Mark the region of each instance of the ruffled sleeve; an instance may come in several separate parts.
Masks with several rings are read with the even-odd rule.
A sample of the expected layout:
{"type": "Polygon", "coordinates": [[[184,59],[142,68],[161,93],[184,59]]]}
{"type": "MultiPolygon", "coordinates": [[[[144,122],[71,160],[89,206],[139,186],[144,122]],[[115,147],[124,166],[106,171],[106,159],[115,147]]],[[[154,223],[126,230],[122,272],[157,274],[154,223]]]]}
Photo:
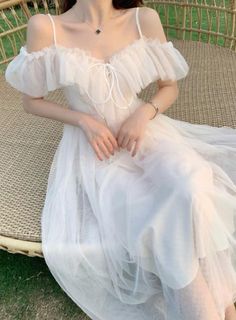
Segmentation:
{"type": "Polygon", "coordinates": [[[134,42],[132,46],[126,50],[121,52],[115,62],[118,69],[123,74],[126,81],[126,86],[128,86],[133,94],[138,93],[145,88],[151,83],[160,79],[164,81],[171,80],[175,81],[186,77],[189,71],[189,65],[179,50],[173,45],[172,41],[161,43],[158,38],[148,38],[144,36],[135,42],[134,42]]]}
{"type": "Polygon", "coordinates": [[[147,48],[147,52],[150,59],[150,64],[154,69],[158,79],[165,80],[179,80],[187,76],[189,71],[189,67],[187,62],[184,57],[177,48],[175,48],[171,40],[167,42],[161,43],[155,39],[150,39],[147,48]]]}
{"type": "MultiPolygon", "coordinates": [[[[146,74],[147,78],[150,77],[154,80],[171,80],[176,81],[186,77],[189,71],[189,67],[187,62],[184,57],[176,47],[174,46],[172,41],[170,41],[163,43],[160,42],[159,39],[147,39],[146,56],[145,54],[146,60],[146,65],[151,66],[148,68],[149,76],[146,74]]],[[[145,80],[145,74],[144,77],[145,80]]]]}
{"type": "Polygon", "coordinates": [[[27,94],[34,97],[39,97],[47,95],[49,91],[52,91],[60,87],[61,87],[59,80],[58,74],[59,70],[58,65],[58,61],[54,50],[50,47],[43,48],[42,50],[30,52],[27,52],[26,46],[22,46],[19,53],[8,65],[5,72],[5,78],[8,83],[13,87],[19,91],[27,94]]]}
{"type": "Polygon", "coordinates": [[[107,80],[104,75],[99,74],[103,77],[99,82],[94,75],[94,69],[90,66],[99,64],[108,67],[108,65],[117,71],[117,77],[119,81],[119,85],[125,92],[130,91],[134,96],[138,93],[150,83],[159,79],[164,80],[178,80],[187,76],[189,67],[184,57],[174,45],[171,41],[162,43],[157,39],[146,38],[144,37],[137,40],[119,52],[113,55],[109,64],[92,57],[86,50],[75,48],[53,47],[55,46],[46,47],[41,50],[32,52],[27,52],[26,46],[22,46],[18,55],[9,63],[5,72],[5,79],[11,86],[20,91],[34,97],[39,97],[47,95],[49,91],[66,86],[76,85],[81,94],[87,93],[96,86],[96,91],[99,97],[104,90],[104,84],[107,80]]]}

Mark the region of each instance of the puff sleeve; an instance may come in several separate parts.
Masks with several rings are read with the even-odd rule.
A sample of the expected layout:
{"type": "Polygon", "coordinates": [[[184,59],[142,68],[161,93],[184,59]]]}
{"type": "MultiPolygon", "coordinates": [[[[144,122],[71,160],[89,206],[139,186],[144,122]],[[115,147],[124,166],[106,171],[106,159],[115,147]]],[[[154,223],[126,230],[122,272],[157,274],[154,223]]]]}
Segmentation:
{"type": "Polygon", "coordinates": [[[115,62],[126,81],[126,85],[130,88],[132,95],[138,93],[145,88],[151,83],[160,79],[164,81],[169,80],[175,81],[186,77],[189,71],[189,66],[184,57],[178,49],[174,47],[173,43],[170,41],[162,43],[158,38],[148,38],[144,36],[140,40],[136,41],[132,46],[133,51],[129,46],[129,52],[125,51],[121,53],[123,59],[115,62]]]}
{"type": "Polygon", "coordinates": [[[187,76],[189,69],[189,65],[184,57],[177,48],[173,44],[171,40],[165,43],[161,43],[156,39],[151,39],[147,48],[148,57],[150,58],[150,64],[156,72],[158,79],[167,80],[179,80],[187,76]]]}
{"type": "Polygon", "coordinates": [[[58,60],[54,50],[50,47],[43,48],[42,50],[30,52],[27,52],[26,46],[21,46],[19,53],[8,65],[5,72],[5,78],[8,83],[13,87],[19,91],[34,97],[39,97],[47,95],[49,91],[52,91],[60,87],[59,76],[58,60]]]}

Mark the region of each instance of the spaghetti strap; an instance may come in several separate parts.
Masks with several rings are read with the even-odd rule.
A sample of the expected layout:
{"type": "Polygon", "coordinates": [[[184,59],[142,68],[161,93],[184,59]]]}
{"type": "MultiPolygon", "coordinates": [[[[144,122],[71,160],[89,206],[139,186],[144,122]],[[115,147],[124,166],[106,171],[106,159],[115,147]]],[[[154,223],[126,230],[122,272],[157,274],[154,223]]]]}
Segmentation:
{"type": "Polygon", "coordinates": [[[137,7],[136,10],[136,22],[138,29],[140,37],[142,38],[142,34],[139,20],[139,7],[137,7]]]}
{"type": "Polygon", "coordinates": [[[51,21],[53,30],[53,37],[54,45],[56,45],[56,33],[55,24],[53,19],[50,13],[46,14],[48,15],[51,21]]]}

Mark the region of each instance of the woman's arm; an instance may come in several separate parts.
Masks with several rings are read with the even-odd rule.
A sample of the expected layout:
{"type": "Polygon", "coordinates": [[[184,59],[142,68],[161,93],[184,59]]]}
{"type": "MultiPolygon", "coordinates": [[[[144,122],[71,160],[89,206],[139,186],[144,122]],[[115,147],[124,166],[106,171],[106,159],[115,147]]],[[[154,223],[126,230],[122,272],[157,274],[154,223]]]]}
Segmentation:
{"type": "Polygon", "coordinates": [[[47,118],[51,119],[72,125],[77,126],[81,126],[85,122],[85,118],[89,116],[87,113],[69,109],[70,108],[65,108],[64,106],[54,102],[48,101],[43,98],[34,98],[29,96],[25,94],[23,94],[23,104],[24,110],[28,113],[30,113],[38,116],[47,118]]]}
{"type": "MultiPolygon", "coordinates": [[[[82,124],[84,118],[89,115],[85,113],[73,110],[66,108],[59,104],[45,100],[44,97],[33,97],[24,93],[22,98],[24,110],[28,113],[56,120],[65,123],[77,126],[82,124]]],[[[26,42],[27,52],[37,51],[43,48],[51,45],[53,41],[53,33],[51,23],[49,19],[46,15],[42,14],[35,14],[29,19],[27,27],[27,38],[26,42]]]]}
{"type": "MultiPolygon", "coordinates": [[[[152,119],[156,112],[152,105],[149,103],[145,103],[135,109],[135,110],[122,124],[117,134],[117,139],[119,147],[125,148],[129,151],[133,150],[132,151],[132,156],[135,156],[139,148],[146,129],[146,126],[150,119],[152,119]]],[[[141,29],[144,36],[151,39],[158,39],[162,43],[168,42],[167,41],[158,13],[154,9],[147,7],[142,7],[140,11],[140,19],[141,29]]],[[[168,80],[164,81],[159,79],[158,82],[159,89],[157,93],[151,99],[158,104],[159,110],[160,113],[164,112],[176,99],[178,95],[178,90],[177,81],[168,80]]]]}
{"type": "MultiPolygon", "coordinates": [[[[179,92],[179,90],[176,84],[176,81],[165,81],[157,80],[159,88],[158,92],[152,96],[151,100],[158,104],[157,105],[159,110],[158,114],[159,113],[163,113],[166,110],[174,103],[178,96],[179,92]]],[[[155,114],[155,110],[153,106],[149,103],[145,103],[139,107],[143,109],[146,111],[144,111],[148,118],[151,119],[153,118],[155,114]]]]}
{"type": "MultiPolygon", "coordinates": [[[[155,37],[159,39],[161,43],[167,42],[167,41],[162,25],[159,15],[157,11],[149,7],[143,7],[140,11],[140,21],[142,32],[146,37],[155,39],[155,37]]],[[[152,101],[156,102],[159,108],[159,112],[161,113],[168,109],[173,103],[177,99],[179,91],[177,81],[168,80],[166,81],[160,80],[157,80],[158,88],[158,92],[152,96],[152,101]]],[[[145,111],[150,120],[154,116],[155,112],[154,108],[148,103],[145,103],[141,106],[145,111]]]]}
{"type": "MultiPolygon", "coordinates": [[[[119,150],[117,142],[111,130],[103,122],[96,119],[92,116],[90,114],[65,108],[61,105],[54,102],[47,101],[42,97],[31,96],[24,93],[23,96],[23,107],[26,112],[29,113],[59,121],[65,123],[81,127],[98,158],[98,159],[102,161],[104,156],[108,159],[112,153],[119,150]]],[[[27,29],[27,40],[26,42],[27,52],[37,51],[50,46],[53,42],[53,33],[51,23],[48,17],[42,14],[36,14],[29,19],[27,29]]]]}

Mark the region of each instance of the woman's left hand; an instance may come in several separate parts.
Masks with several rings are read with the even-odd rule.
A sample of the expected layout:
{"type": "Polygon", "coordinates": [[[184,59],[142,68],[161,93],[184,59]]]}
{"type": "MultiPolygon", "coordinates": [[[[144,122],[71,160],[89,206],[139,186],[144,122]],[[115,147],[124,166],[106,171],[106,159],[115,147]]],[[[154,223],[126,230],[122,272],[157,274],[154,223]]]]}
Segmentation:
{"type": "Polygon", "coordinates": [[[135,156],[140,146],[146,127],[147,123],[148,123],[155,112],[154,108],[149,105],[145,104],[135,110],[122,124],[116,136],[117,141],[119,146],[123,148],[127,148],[128,151],[131,151],[132,148],[135,143],[135,146],[132,153],[132,156],[135,156]]]}

